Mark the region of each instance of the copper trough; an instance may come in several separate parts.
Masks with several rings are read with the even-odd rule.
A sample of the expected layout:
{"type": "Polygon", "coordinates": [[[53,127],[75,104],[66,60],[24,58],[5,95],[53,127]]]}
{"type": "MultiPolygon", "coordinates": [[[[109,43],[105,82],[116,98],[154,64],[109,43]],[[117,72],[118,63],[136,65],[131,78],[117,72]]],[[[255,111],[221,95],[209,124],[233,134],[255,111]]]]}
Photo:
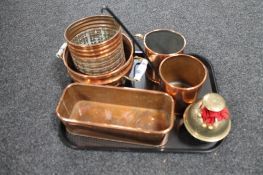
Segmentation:
{"type": "Polygon", "coordinates": [[[73,134],[80,135],[102,139],[110,140],[129,143],[156,146],[164,145],[167,141],[168,135],[174,124],[174,102],[171,96],[165,93],[157,91],[153,91],[123,87],[92,85],[78,83],[74,83],[66,87],[57,106],[56,111],[58,117],[66,127],[67,130],[73,134]]]}

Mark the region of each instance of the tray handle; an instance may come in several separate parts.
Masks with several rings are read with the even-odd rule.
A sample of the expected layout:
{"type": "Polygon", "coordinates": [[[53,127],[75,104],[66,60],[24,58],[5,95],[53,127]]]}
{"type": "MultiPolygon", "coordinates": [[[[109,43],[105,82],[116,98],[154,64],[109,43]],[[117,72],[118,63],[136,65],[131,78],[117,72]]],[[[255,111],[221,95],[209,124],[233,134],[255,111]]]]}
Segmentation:
{"type": "Polygon", "coordinates": [[[62,59],[63,61],[63,55],[65,48],[66,50],[67,44],[66,42],[62,44],[59,50],[56,54],[56,57],[62,59]]]}

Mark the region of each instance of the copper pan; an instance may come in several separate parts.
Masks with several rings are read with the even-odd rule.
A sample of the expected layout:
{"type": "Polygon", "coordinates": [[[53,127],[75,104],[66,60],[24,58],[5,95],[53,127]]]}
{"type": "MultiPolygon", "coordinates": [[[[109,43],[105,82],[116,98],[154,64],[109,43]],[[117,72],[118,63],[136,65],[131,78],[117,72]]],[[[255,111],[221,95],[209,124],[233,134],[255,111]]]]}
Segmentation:
{"type": "Polygon", "coordinates": [[[68,47],[64,50],[63,54],[60,56],[63,60],[64,64],[67,69],[69,76],[76,82],[78,82],[88,84],[110,85],[112,85],[116,86],[121,85],[123,81],[125,76],[128,76],[131,70],[133,64],[134,58],[133,54],[134,52],[134,47],[131,40],[124,34],[122,34],[123,36],[123,42],[125,53],[126,62],[122,65],[116,69],[109,73],[102,75],[93,76],[84,74],[78,71],[75,67],[72,61],[72,58],[69,52],[68,47]]]}
{"type": "Polygon", "coordinates": [[[139,143],[158,146],[165,143],[169,133],[173,127],[174,123],[174,102],[171,96],[163,92],[145,90],[123,87],[104,86],[94,85],[90,85],[79,83],[74,83],[65,88],[56,109],[57,116],[64,124],[68,130],[74,134],[88,136],[92,135],[93,137],[119,141],[130,143],[139,143]]]}

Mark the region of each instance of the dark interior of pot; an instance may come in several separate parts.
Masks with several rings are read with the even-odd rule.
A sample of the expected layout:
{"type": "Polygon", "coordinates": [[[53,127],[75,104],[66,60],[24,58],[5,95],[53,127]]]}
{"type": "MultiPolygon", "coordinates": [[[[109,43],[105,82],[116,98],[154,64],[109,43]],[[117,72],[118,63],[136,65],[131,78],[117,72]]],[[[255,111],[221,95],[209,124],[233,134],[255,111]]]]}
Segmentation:
{"type": "Polygon", "coordinates": [[[184,39],[181,35],[168,30],[159,30],[161,31],[156,31],[152,32],[147,35],[146,34],[145,42],[148,48],[157,53],[164,54],[171,54],[176,53],[182,50],[185,44],[185,40],[184,39]]]}
{"type": "Polygon", "coordinates": [[[167,58],[163,63],[160,68],[160,73],[165,80],[174,86],[176,86],[185,87],[185,88],[199,85],[204,79],[206,76],[206,70],[202,63],[199,61],[190,57],[183,55],[179,55],[181,56],[176,56],[167,58]],[[180,84],[177,83],[180,82],[180,84]]]}

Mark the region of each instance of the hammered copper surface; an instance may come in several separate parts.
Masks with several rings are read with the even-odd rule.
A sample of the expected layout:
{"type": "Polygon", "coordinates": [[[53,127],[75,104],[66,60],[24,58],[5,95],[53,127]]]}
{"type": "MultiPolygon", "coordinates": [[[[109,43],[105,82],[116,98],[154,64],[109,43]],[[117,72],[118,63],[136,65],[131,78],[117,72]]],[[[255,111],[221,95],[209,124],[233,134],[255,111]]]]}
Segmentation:
{"type": "Polygon", "coordinates": [[[158,83],[160,82],[160,79],[158,75],[155,75],[159,73],[159,66],[161,62],[161,61],[170,56],[176,55],[178,54],[182,54],[186,44],[186,41],[183,35],[179,33],[172,30],[162,29],[158,29],[148,33],[144,36],[140,34],[135,35],[138,36],[142,39],[143,39],[145,50],[146,53],[151,62],[153,63],[156,70],[152,71],[151,69],[147,69],[147,77],[152,81],[158,83]]]}
{"type": "Polygon", "coordinates": [[[121,84],[122,84],[124,76],[128,76],[131,70],[133,64],[134,56],[133,58],[134,48],[132,42],[125,34],[121,34],[123,35],[123,41],[125,53],[126,60],[124,64],[115,70],[104,75],[93,76],[82,73],[77,70],[74,65],[68,47],[65,50],[62,57],[63,59],[64,64],[66,67],[69,75],[74,81],[83,83],[87,84],[91,84],[112,85],[117,86],[121,84]]]}
{"type": "Polygon", "coordinates": [[[207,70],[205,66],[201,61],[194,57],[189,55],[181,54],[177,54],[179,55],[169,57],[162,61],[159,68],[160,76],[163,82],[164,90],[174,98],[175,102],[175,113],[182,114],[187,106],[195,101],[199,92],[207,77],[207,70]]]}
{"type": "Polygon", "coordinates": [[[167,94],[162,92],[136,89],[107,86],[88,85],[77,83],[73,83],[66,88],[63,93],[56,110],[57,114],[59,118],[72,133],[78,127],[79,127],[88,131],[81,134],[96,132],[101,136],[106,135],[111,135],[122,140],[125,138],[143,143],[155,145],[160,145],[174,125],[174,103],[172,97],[167,94]]]}

